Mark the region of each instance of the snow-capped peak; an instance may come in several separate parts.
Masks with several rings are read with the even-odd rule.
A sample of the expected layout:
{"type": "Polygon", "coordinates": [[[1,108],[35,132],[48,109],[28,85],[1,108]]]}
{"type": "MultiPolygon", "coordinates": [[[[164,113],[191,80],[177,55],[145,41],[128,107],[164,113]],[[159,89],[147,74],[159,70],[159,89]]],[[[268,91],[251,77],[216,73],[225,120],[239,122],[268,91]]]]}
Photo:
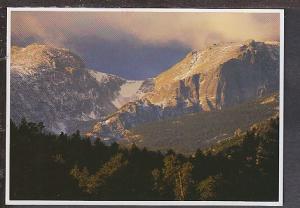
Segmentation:
{"type": "Polygon", "coordinates": [[[76,55],[69,50],[64,48],[59,48],[51,46],[38,44],[33,44],[23,48],[21,47],[13,46],[11,50],[11,67],[12,71],[21,75],[32,75],[41,71],[52,70],[64,70],[67,72],[72,72],[76,69],[80,69],[84,68],[84,64],[80,57],[76,55]]]}

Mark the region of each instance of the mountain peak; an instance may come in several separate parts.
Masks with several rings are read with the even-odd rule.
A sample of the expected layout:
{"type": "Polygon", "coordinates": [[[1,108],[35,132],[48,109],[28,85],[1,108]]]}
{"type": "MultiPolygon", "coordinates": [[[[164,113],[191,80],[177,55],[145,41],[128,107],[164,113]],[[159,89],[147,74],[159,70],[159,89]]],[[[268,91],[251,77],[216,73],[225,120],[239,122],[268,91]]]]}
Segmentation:
{"type": "MultiPolygon", "coordinates": [[[[240,74],[254,74],[264,73],[263,74],[271,73],[266,70],[273,68],[277,73],[279,57],[279,48],[277,43],[261,42],[253,40],[245,40],[247,41],[212,44],[205,49],[200,51],[199,50],[188,53],[186,57],[176,64],[155,78],[155,88],[153,93],[149,96],[149,100],[153,103],[159,104],[172,103],[177,106],[178,102],[178,98],[179,94],[183,93],[184,97],[189,97],[187,94],[192,83],[196,91],[200,92],[194,95],[192,102],[199,103],[204,109],[209,110],[217,108],[218,103],[222,103],[220,95],[216,96],[221,90],[221,86],[225,85],[223,79],[232,80],[230,83],[239,83],[233,80],[240,74]],[[179,89],[172,91],[169,89],[179,89]]],[[[185,102],[190,103],[191,99],[184,98],[185,102]]],[[[242,91],[240,96],[242,96],[243,92],[242,91]]]]}
{"type": "Polygon", "coordinates": [[[76,69],[84,68],[84,64],[80,57],[76,55],[69,50],[64,48],[59,48],[47,45],[44,45],[35,43],[27,46],[23,48],[22,47],[14,46],[12,47],[11,54],[12,71],[22,74],[33,74],[41,70],[51,70],[55,69],[60,70],[64,70],[68,73],[73,73],[76,69]]]}

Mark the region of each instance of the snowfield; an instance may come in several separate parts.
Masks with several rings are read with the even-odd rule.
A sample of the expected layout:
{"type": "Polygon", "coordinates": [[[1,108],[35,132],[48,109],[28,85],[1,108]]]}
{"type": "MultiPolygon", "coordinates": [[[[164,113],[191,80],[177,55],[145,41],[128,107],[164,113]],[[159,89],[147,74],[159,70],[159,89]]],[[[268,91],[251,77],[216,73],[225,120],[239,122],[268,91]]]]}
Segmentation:
{"type": "Polygon", "coordinates": [[[125,104],[132,101],[139,99],[144,94],[142,93],[138,93],[144,81],[127,80],[123,85],[121,85],[121,90],[117,92],[117,96],[116,97],[112,102],[113,103],[115,107],[119,108],[123,106],[125,104]]]}

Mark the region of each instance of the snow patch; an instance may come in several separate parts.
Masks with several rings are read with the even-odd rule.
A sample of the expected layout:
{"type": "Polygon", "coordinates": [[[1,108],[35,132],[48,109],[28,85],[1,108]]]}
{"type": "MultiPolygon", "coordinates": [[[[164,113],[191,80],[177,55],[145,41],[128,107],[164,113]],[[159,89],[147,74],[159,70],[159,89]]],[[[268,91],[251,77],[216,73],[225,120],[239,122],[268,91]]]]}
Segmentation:
{"type": "Polygon", "coordinates": [[[89,115],[89,117],[93,119],[97,119],[97,117],[94,111],[91,111],[89,115]]]}
{"type": "Polygon", "coordinates": [[[97,71],[92,70],[88,70],[89,74],[96,79],[99,83],[103,83],[107,81],[108,81],[109,77],[109,75],[105,73],[97,71]]]}
{"type": "Polygon", "coordinates": [[[139,98],[144,94],[140,92],[138,92],[144,81],[142,80],[137,81],[135,80],[127,80],[122,86],[121,84],[120,90],[117,94],[116,98],[112,101],[113,105],[118,108],[122,107],[125,103],[133,101],[139,98]]]}

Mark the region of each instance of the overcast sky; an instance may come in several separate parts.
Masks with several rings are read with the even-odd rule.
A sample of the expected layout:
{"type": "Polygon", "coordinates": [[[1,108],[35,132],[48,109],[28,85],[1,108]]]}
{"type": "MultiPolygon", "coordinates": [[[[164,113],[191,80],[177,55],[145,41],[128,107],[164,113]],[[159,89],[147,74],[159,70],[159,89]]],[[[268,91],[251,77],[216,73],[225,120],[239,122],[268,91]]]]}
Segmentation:
{"type": "Polygon", "coordinates": [[[279,41],[279,14],[269,14],[229,13],[177,13],[171,12],[165,13],[141,12],[138,13],[130,12],[29,12],[12,12],[12,45],[25,46],[35,42],[68,48],[81,56],[85,62],[86,66],[101,71],[116,74],[129,79],[142,79],[154,76],[170,67],[186,55],[190,51],[194,49],[200,50],[213,43],[232,41],[241,41],[249,39],[279,41]]]}

